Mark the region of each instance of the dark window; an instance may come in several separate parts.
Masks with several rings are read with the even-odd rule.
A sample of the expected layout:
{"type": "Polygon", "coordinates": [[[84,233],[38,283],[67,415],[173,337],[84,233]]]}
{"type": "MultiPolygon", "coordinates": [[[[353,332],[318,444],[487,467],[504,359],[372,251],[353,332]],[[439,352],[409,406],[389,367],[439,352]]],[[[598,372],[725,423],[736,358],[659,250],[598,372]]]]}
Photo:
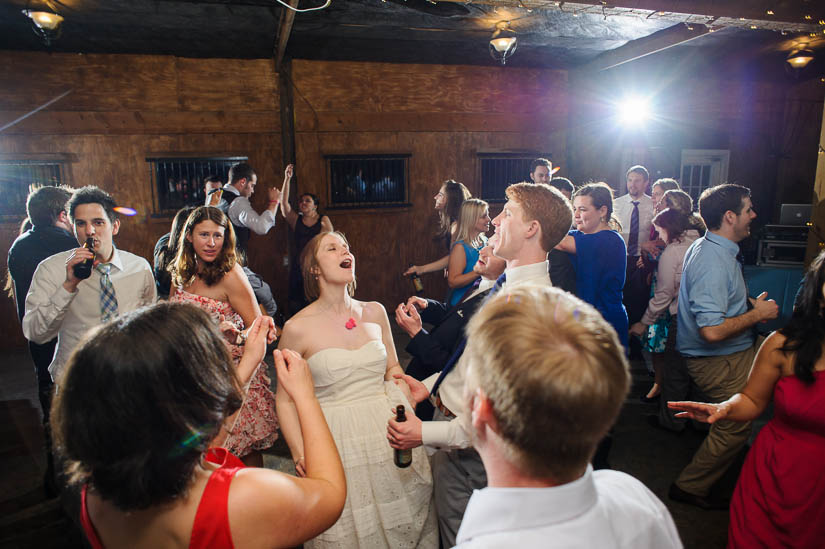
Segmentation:
{"type": "Polygon", "coordinates": [[[65,182],[63,162],[32,160],[0,160],[0,194],[2,198],[0,202],[0,219],[18,218],[25,215],[26,207],[26,201],[31,185],[48,186],[55,186],[65,182]]]}
{"type": "Polygon", "coordinates": [[[146,161],[152,163],[153,191],[155,214],[174,214],[181,208],[188,205],[201,205],[205,204],[204,185],[204,179],[210,175],[217,175],[226,184],[229,170],[237,162],[246,162],[249,158],[240,156],[234,157],[187,158],[147,158],[146,161]]]}
{"type": "Polygon", "coordinates": [[[403,205],[407,204],[407,187],[409,154],[383,154],[379,155],[325,155],[330,185],[329,205],[333,207],[353,207],[403,205]]]}
{"type": "Polygon", "coordinates": [[[481,198],[486,201],[501,202],[505,201],[505,189],[511,184],[530,180],[530,165],[536,158],[552,158],[548,153],[526,152],[522,153],[478,153],[481,169],[481,198]]]}

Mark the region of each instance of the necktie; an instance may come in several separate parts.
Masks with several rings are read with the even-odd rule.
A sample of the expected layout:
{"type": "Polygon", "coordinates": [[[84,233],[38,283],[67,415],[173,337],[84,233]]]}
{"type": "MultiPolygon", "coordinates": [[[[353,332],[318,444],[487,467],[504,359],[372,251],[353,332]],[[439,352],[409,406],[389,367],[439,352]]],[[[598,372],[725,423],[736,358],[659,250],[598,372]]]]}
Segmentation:
{"type": "Polygon", "coordinates": [[[628,241],[628,256],[638,256],[639,220],[639,211],[638,207],[639,203],[637,200],[632,202],[634,208],[631,215],[630,226],[628,241]]]}
{"type": "Polygon", "coordinates": [[[100,274],[100,284],[101,290],[100,297],[101,319],[103,323],[107,322],[116,316],[118,312],[118,305],[116,295],[110,277],[111,263],[97,264],[96,269],[100,274]]]}
{"type": "MultiPolygon", "coordinates": [[[[436,395],[439,388],[444,379],[454,368],[463,352],[466,346],[466,337],[463,337],[443,368],[432,389],[430,395],[436,395]]],[[[502,286],[506,281],[506,272],[499,277],[487,296],[484,300],[485,303],[500,290],[502,286]]]]}

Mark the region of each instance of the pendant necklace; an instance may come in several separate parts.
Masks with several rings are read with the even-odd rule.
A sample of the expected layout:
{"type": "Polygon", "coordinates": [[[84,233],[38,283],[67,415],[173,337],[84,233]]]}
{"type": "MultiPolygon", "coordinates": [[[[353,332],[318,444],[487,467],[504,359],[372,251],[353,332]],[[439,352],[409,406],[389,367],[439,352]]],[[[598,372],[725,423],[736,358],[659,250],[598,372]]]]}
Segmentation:
{"type": "Polygon", "coordinates": [[[345,324],[346,330],[350,330],[354,329],[357,325],[355,320],[352,315],[352,302],[351,300],[350,307],[350,316],[345,324]]]}

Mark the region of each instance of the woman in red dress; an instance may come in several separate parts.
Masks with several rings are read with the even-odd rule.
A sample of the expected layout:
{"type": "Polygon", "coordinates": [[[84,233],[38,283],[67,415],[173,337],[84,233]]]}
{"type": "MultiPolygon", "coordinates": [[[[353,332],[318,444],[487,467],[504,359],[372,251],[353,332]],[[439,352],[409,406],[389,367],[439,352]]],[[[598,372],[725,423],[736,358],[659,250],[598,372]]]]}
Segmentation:
{"type": "Polygon", "coordinates": [[[782,329],[770,335],[759,350],[746,386],[742,392],[721,403],[670,402],[669,408],[682,411],[677,415],[711,423],[719,420],[750,421],[760,416],[773,396],[775,416],[760,432],[748,455],[737,484],[731,504],[728,546],[732,548],[785,547],[819,549],[825,544],[825,387],[825,357],[823,353],[825,336],[825,251],[815,259],[805,277],[803,289],[789,323],[782,329]]]}

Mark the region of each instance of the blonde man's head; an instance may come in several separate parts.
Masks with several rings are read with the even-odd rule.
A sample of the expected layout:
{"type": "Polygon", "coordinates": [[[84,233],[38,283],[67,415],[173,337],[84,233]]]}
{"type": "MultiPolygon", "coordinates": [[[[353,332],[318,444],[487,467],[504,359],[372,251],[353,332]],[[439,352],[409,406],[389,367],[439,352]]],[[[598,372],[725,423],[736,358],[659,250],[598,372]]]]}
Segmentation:
{"type": "Polygon", "coordinates": [[[553,478],[560,482],[569,482],[581,474],[592,456],[598,443],[614,422],[630,387],[629,371],[623,348],[614,330],[593,307],[563,291],[550,287],[528,285],[501,292],[482,307],[470,320],[465,358],[468,362],[467,394],[472,399],[482,392],[492,406],[497,435],[502,440],[506,457],[528,475],[538,478],[553,478]]]}
{"type": "Polygon", "coordinates": [[[540,224],[542,237],[541,242],[542,249],[547,252],[554,248],[568,232],[572,223],[573,213],[570,203],[559,190],[546,184],[537,184],[522,182],[508,186],[505,192],[506,198],[519,203],[523,211],[523,221],[528,222],[535,220],[540,224]]]}

